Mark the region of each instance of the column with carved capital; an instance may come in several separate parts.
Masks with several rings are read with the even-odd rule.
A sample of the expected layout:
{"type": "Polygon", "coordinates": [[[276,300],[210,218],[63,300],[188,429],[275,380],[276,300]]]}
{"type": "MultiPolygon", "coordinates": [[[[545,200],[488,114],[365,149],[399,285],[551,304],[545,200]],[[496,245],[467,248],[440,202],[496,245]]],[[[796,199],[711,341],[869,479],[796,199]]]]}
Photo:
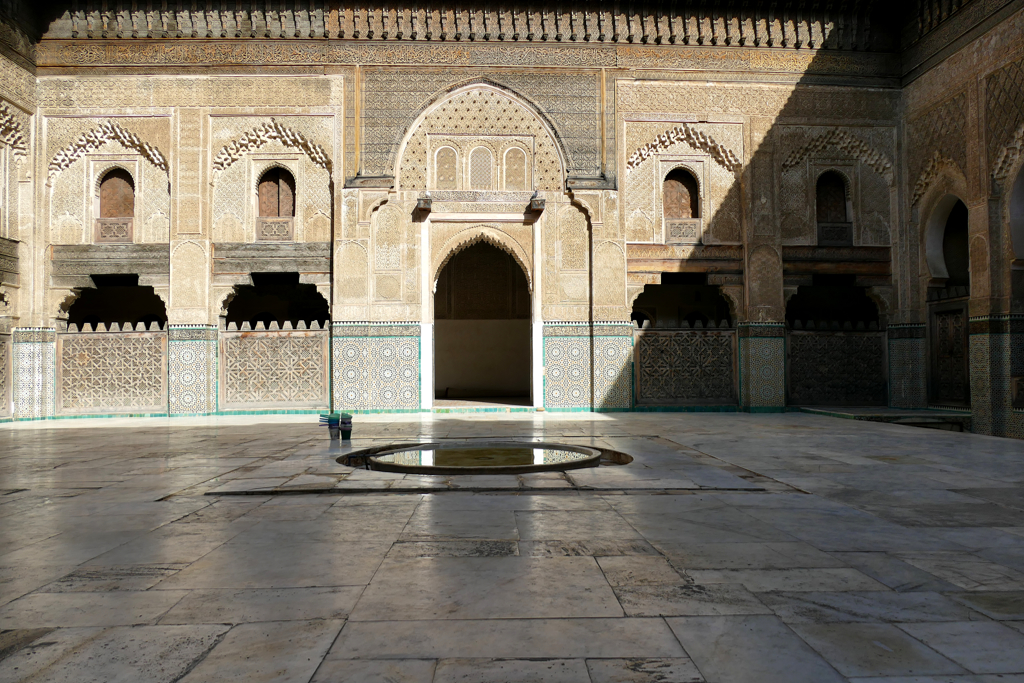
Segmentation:
{"type": "Polygon", "coordinates": [[[56,328],[29,328],[14,328],[11,337],[11,364],[13,384],[13,418],[18,419],[37,419],[53,417],[55,408],[56,378],[56,328]]]}

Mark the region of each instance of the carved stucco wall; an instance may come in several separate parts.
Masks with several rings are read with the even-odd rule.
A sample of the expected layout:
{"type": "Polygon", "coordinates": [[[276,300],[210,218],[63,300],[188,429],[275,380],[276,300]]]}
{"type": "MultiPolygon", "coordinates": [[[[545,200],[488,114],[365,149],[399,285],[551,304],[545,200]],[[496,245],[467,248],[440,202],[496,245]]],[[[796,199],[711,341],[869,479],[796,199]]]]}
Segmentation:
{"type": "Polygon", "coordinates": [[[80,244],[93,242],[93,220],[98,217],[95,205],[100,180],[107,171],[115,167],[123,168],[132,175],[135,185],[135,243],[167,243],[169,238],[170,196],[166,159],[170,148],[170,117],[87,117],[46,117],[44,121],[45,155],[49,167],[47,181],[47,202],[50,242],[54,244],[80,244]]]}
{"type": "Polygon", "coordinates": [[[214,242],[251,242],[255,241],[256,203],[256,186],[261,175],[271,167],[278,166],[289,169],[296,181],[295,226],[294,239],[299,242],[330,242],[331,202],[328,171],[300,146],[284,138],[255,135],[274,120],[287,131],[293,131],[322,151],[333,149],[334,121],[331,116],[281,116],[275,117],[211,116],[211,149],[216,153],[211,214],[212,236],[214,242]],[[248,141],[247,134],[254,142],[239,145],[240,140],[248,141]]]}
{"type": "MultiPolygon", "coordinates": [[[[598,75],[593,73],[527,73],[521,74],[466,70],[455,76],[450,72],[371,69],[365,75],[363,111],[364,117],[362,151],[360,172],[364,175],[388,175],[394,173],[398,145],[419,114],[432,103],[444,99],[446,93],[465,83],[486,82],[507,89],[542,111],[559,139],[567,157],[566,172],[570,175],[597,176],[601,170],[599,109],[600,99],[598,75]]],[[[449,122],[447,130],[453,133],[456,128],[449,122]]],[[[494,128],[486,128],[478,132],[493,132],[494,128]]]]}

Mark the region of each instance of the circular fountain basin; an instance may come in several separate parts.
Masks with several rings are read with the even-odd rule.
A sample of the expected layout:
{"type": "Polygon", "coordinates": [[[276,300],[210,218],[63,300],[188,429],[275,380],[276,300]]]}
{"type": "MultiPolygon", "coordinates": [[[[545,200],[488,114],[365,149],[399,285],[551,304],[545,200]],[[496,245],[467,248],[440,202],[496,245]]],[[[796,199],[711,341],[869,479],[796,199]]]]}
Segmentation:
{"type": "Polygon", "coordinates": [[[367,456],[372,469],[381,471],[428,474],[513,474],[592,467],[600,465],[601,451],[590,448],[549,443],[499,442],[453,442],[408,445],[382,449],[367,456]]]}

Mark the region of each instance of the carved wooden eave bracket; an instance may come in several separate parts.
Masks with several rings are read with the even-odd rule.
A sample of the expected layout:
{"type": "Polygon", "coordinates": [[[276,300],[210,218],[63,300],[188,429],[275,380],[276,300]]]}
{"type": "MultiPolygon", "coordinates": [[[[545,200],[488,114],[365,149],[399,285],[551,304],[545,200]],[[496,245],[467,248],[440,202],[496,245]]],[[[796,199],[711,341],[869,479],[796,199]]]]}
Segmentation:
{"type": "Polygon", "coordinates": [[[804,145],[790,153],[782,165],[783,172],[797,165],[808,157],[818,153],[829,147],[832,147],[863,162],[884,178],[887,184],[891,186],[894,178],[892,161],[883,153],[875,149],[859,138],[841,129],[837,128],[814,137],[804,145]]]}
{"type": "Polygon", "coordinates": [[[997,188],[1001,186],[1007,179],[1011,173],[1017,166],[1024,152],[1024,122],[1017,129],[1007,146],[1003,148],[993,166],[993,180],[997,188]]]}
{"type": "Polygon", "coordinates": [[[165,156],[155,147],[144,142],[135,134],[126,130],[113,121],[105,121],[96,128],[85,133],[69,146],[57,152],[48,165],[48,177],[47,184],[51,184],[55,177],[89,152],[99,148],[109,142],[117,142],[128,148],[136,150],[141,156],[165,173],[169,173],[169,167],[165,156]]]}
{"type": "Polygon", "coordinates": [[[626,161],[626,171],[627,175],[654,154],[667,149],[671,146],[678,143],[686,143],[709,154],[716,162],[734,174],[739,172],[742,166],[742,161],[734,152],[718,142],[711,136],[684,123],[682,123],[656,137],[657,138],[634,151],[626,161]]]}
{"type": "Polygon", "coordinates": [[[249,131],[220,150],[214,158],[212,164],[215,172],[222,172],[246,154],[256,150],[273,140],[279,141],[284,145],[301,151],[306,154],[313,163],[331,174],[333,170],[331,159],[323,147],[307,139],[303,134],[289,128],[272,118],[269,122],[249,131]]]}
{"type": "Polygon", "coordinates": [[[935,179],[942,175],[948,170],[953,170],[957,176],[961,174],[959,167],[953,160],[936,150],[914,185],[911,197],[911,206],[916,205],[925,194],[935,179]]]}
{"type": "Polygon", "coordinates": [[[20,161],[28,157],[28,145],[21,125],[14,116],[8,107],[4,104],[0,103],[0,143],[5,144],[10,147],[15,157],[20,161]]]}

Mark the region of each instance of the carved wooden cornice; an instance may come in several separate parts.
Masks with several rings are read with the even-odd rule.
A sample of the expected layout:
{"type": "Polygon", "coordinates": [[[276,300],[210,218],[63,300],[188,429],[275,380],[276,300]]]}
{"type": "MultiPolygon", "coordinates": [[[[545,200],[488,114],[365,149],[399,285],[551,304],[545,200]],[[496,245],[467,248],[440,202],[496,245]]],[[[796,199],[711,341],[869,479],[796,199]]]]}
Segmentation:
{"type": "Polygon", "coordinates": [[[633,3],[585,8],[573,3],[542,5],[510,2],[469,4],[402,3],[383,5],[357,5],[339,0],[287,0],[271,4],[250,0],[176,4],[147,0],[130,3],[110,3],[103,0],[80,0],[73,8],[50,20],[43,39],[219,38],[238,39],[362,39],[394,41],[501,41],[721,45],[850,50],[888,49],[885,18],[893,13],[876,0],[848,1],[792,1],[784,3],[758,3],[765,7],[734,9],[705,4],[691,8],[681,3],[633,3]]]}

